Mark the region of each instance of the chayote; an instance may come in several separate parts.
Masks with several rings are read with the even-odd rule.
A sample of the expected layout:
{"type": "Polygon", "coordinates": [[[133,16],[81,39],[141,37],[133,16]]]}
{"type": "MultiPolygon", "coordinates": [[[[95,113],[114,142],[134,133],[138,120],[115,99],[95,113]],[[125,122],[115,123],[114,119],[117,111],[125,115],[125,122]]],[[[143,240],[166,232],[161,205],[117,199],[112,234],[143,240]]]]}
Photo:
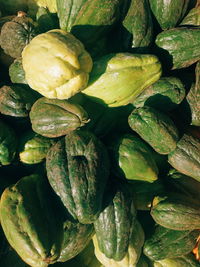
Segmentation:
{"type": "Polygon", "coordinates": [[[95,249],[95,255],[100,262],[106,267],[135,267],[140,257],[143,244],[144,244],[144,232],[142,227],[138,220],[136,220],[132,232],[130,236],[128,250],[123,259],[119,261],[114,260],[105,256],[105,254],[100,251],[98,244],[96,235],[94,235],[93,240],[94,245],[95,249]]]}
{"type": "Polygon", "coordinates": [[[84,48],[83,44],[71,34],[59,29],[55,29],[38,35],[34,38],[31,41],[24,49],[22,53],[22,63],[25,73],[25,77],[30,87],[48,98],[68,99],[69,98],[85,88],[87,84],[92,65],[92,60],[89,54],[84,48]]]}
{"type": "Polygon", "coordinates": [[[49,149],[54,142],[54,140],[53,139],[42,136],[31,131],[21,136],[20,144],[20,148],[19,155],[20,161],[26,164],[36,164],[42,162],[46,157],[46,155],[49,149]]]}
{"type": "Polygon", "coordinates": [[[157,57],[153,55],[144,54],[119,53],[115,54],[109,54],[100,58],[99,60],[95,61],[92,71],[90,75],[90,79],[87,87],[81,92],[91,97],[95,101],[111,107],[115,107],[125,105],[134,101],[134,100],[145,88],[149,86],[155,82],[160,78],[161,74],[161,65],[157,57]]]}
{"type": "Polygon", "coordinates": [[[14,158],[16,153],[17,145],[17,138],[15,133],[13,129],[11,128],[1,120],[0,123],[0,165],[9,165],[14,158]]]}

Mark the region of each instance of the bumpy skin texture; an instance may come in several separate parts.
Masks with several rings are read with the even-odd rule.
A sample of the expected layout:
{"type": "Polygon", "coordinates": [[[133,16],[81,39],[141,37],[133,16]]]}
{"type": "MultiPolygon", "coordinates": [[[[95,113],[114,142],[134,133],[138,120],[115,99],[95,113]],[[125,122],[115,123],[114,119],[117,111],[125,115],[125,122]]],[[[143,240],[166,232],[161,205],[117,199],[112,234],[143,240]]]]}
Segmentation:
{"type": "Polygon", "coordinates": [[[122,32],[122,47],[126,50],[132,48],[142,47],[146,47],[149,46],[152,41],[153,33],[153,25],[152,21],[150,8],[149,4],[147,0],[132,0],[130,4],[130,6],[126,15],[122,23],[123,27],[122,32]]]}
{"type": "Polygon", "coordinates": [[[80,253],[89,243],[91,240],[94,233],[94,229],[93,224],[83,224],[75,222],[71,222],[70,220],[66,220],[64,224],[64,239],[63,241],[61,253],[59,258],[58,261],[63,262],[64,262],[74,257],[80,253]]]}
{"type": "Polygon", "coordinates": [[[0,88],[0,113],[11,116],[16,117],[28,117],[29,113],[34,102],[36,101],[38,97],[33,90],[32,90],[28,87],[23,87],[23,85],[19,85],[13,84],[9,86],[4,86],[0,88]]]}
{"type": "Polygon", "coordinates": [[[150,3],[151,9],[158,22],[163,30],[164,30],[175,27],[177,24],[183,17],[187,10],[188,4],[189,4],[189,0],[175,0],[177,1],[171,0],[166,1],[164,0],[150,0],[150,3]]]}
{"type": "Polygon", "coordinates": [[[199,230],[187,231],[179,231],[165,228],[161,226],[157,225],[153,234],[147,239],[145,241],[143,249],[143,253],[153,261],[157,261],[162,260],[168,258],[172,258],[182,256],[187,254],[191,252],[195,246],[196,242],[197,239],[200,233],[200,231],[199,230]]]}
{"type": "Polygon", "coordinates": [[[0,44],[6,54],[7,54],[14,58],[20,58],[22,52],[24,48],[30,41],[33,37],[37,35],[36,25],[35,24],[31,18],[27,17],[25,13],[19,12],[17,17],[16,17],[9,22],[6,22],[3,26],[1,30],[0,40],[0,44]]]}
{"type": "Polygon", "coordinates": [[[161,74],[161,65],[157,57],[153,55],[148,55],[124,53],[119,53],[115,54],[109,54],[100,58],[95,62],[91,73],[89,83],[86,89],[81,92],[85,94],[90,97],[95,101],[111,107],[115,107],[125,105],[134,101],[134,100],[145,88],[149,86],[155,82],[160,78],[161,74]]]}
{"type": "Polygon", "coordinates": [[[137,133],[157,152],[161,154],[168,154],[175,149],[179,138],[178,131],[175,125],[171,119],[165,114],[160,112],[153,108],[146,106],[136,109],[129,115],[128,121],[131,128],[137,133]]]}
{"type": "Polygon", "coordinates": [[[137,97],[133,103],[134,106],[138,108],[138,107],[142,107],[145,105],[155,108],[161,111],[169,111],[176,107],[177,105],[181,103],[185,96],[185,88],[183,84],[179,78],[173,77],[163,77],[159,79],[159,80],[148,87],[137,97]]]}
{"type": "Polygon", "coordinates": [[[2,121],[0,121],[0,165],[8,165],[11,163],[15,156],[17,148],[17,138],[12,128],[11,128],[6,124],[2,121]]]}
{"type": "Polygon", "coordinates": [[[97,218],[101,210],[103,194],[109,173],[109,161],[107,152],[104,146],[92,133],[79,130],[66,134],[66,137],[56,143],[48,152],[46,162],[47,176],[52,187],[59,197],[73,218],[84,224],[90,224],[97,218]]]}
{"type": "Polygon", "coordinates": [[[200,215],[199,204],[191,199],[183,195],[176,194],[172,194],[164,197],[155,197],[152,204],[151,211],[151,215],[156,223],[157,223],[164,227],[175,230],[190,230],[199,229],[200,227],[200,215]]]}
{"type": "Polygon", "coordinates": [[[113,170],[115,174],[119,177],[124,177],[129,180],[138,180],[142,181],[151,182],[157,180],[158,170],[155,160],[154,160],[151,148],[140,138],[131,134],[126,134],[121,136],[111,144],[109,146],[110,154],[113,161],[113,170]]]}
{"type": "Polygon", "coordinates": [[[87,84],[90,70],[91,72],[92,65],[92,60],[90,56],[84,48],[83,44],[71,34],[59,29],[55,29],[38,35],[34,38],[31,41],[24,49],[22,53],[22,63],[25,73],[25,77],[30,87],[37,91],[45,97],[50,98],[67,99],[85,88],[87,84]]]}
{"type": "Polygon", "coordinates": [[[196,65],[195,72],[196,79],[195,84],[191,87],[189,92],[187,95],[187,101],[189,104],[191,112],[191,124],[196,126],[200,126],[200,104],[199,106],[200,100],[200,61],[198,61],[196,65]]]}
{"type": "Polygon", "coordinates": [[[134,206],[132,194],[129,192],[127,187],[121,185],[116,191],[109,201],[105,208],[102,211],[97,219],[94,223],[95,232],[98,243],[99,248],[103,254],[107,257],[114,260],[119,261],[123,259],[126,254],[128,250],[130,235],[131,237],[132,228],[135,222],[136,214],[136,210],[134,206]]]}
{"type": "Polygon", "coordinates": [[[200,181],[200,141],[199,139],[187,134],[184,134],[183,136],[177,144],[177,146],[175,150],[168,155],[168,160],[171,165],[180,172],[193,178],[197,180],[198,181],[200,181]]]}
{"type": "Polygon", "coordinates": [[[20,179],[16,184],[9,187],[2,194],[0,206],[0,217],[2,226],[7,239],[10,244],[24,261],[32,267],[46,267],[50,264],[56,262],[60,254],[61,247],[63,236],[63,226],[61,217],[59,215],[59,209],[57,205],[55,209],[55,200],[51,193],[45,178],[37,175],[31,175],[20,179]]]}
{"type": "Polygon", "coordinates": [[[166,259],[156,262],[155,261],[153,267],[199,267],[199,262],[194,258],[195,257],[191,254],[188,255],[179,257],[171,259],[166,259]]]}
{"type": "Polygon", "coordinates": [[[95,255],[99,261],[104,265],[102,266],[117,267],[135,267],[140,257],[143,244],[144,244],[144,232],[138,220],[136,220],[130,237],[129,239],[129,243],[127,252],[122,260],[118,261],[109,258],[104,254],[101,252],[99,247],[96,235],[94,235],[93,240],[94,245],[95,249],[95,255]]]}
{"type": "Polygon", "coordinates": [[[88,114],[81,106],[77,104],[73,104],[66,100],[50,99],[43,97],[35,102],[32,107],[30,113],[30,118],[33,130],[37,133],[43,136],[48,137],[57,137],[65,135],[70,132],[84,125],[89,121],[88,114]]]}
{"type": "Polygon", "coordinates": [[[157,35],[155,42],[160,50],[160,54],[162,57],[164,62],[168,64],[173,69],[178,69],[187,67],[200,60],[200,52],[199,48],[200,44],[200,37],[199,39],[200,32],[200,28],[190,28],[180,27],[172,29],[163,31],[157,35]],[[192,47],[191,45],[192,42],[192,47]]]}

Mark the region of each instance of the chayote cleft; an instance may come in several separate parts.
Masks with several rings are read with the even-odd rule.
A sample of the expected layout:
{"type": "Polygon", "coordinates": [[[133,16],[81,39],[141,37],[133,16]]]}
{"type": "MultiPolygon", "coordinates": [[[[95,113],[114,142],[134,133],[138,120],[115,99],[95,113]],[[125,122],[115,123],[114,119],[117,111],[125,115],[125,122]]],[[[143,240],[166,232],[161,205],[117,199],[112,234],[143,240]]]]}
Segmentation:
{"type": "Polygon", "coordinates": [[[31,41],[24,49],[22,53],[22,63],[25,73],[25,77],[30,87],[48,98],[67,99],[84,89],[87,85],[89,77],[89,74],[92,68],[92,60],[88,52],[84,48],[83,44],[71,34],[63,30],[55,29],[38,35],[34,38],[31,41]]]}
{"type": "Polygon", "coordinates": [[[82,92],[93,99],[95,101],[111,107],[115,107],[125,105],[134,101],[134,100],[145,88],[149,86],[155,82],[160,78],[161,74],[161,65],[157,57],[153,55],[144,54],[118,53],[116,54],[109,54],[100,58],[95,62],[91,73],[90,74],[90,79],[87,87],[82,92]]]}
{"type": "Polygon", "coordinates": [[[1,30],[0,39],[0,44],[5,53],[10,56],[14,58],[20,58],[22,52],[24,48],[30,41],[30,40],[38,34],[37,25],[37,23],[33,21],[30,17],[27,16],[25,12],[19,11],[17,15],[10,21],[6,22],[3,26],[1,30]]]}
{"type": "Polygon", "coordinates": [[[85,125],[89,120],[87,112],[80,105],[71,103],[68,100],[50,99],[43,97],[35,102],[31,108],[30,117],[32,128],[35,132],[43,136],[48,137],[57,137],[65,135],[70,132],[85,125]]]}
{"type": "Polygon", "coordinates": [[[60,207],[55,196],[51,190],[45,177],[34,174],[32,175],[21,178],[17,183],[6,188],[1,197],[0,212],[0,217],[3,230],[9,243],[23,260],[32,267],[46,267],[50,264],[56,262],[60,254],[63,240],[63,219],[60,207]]]}

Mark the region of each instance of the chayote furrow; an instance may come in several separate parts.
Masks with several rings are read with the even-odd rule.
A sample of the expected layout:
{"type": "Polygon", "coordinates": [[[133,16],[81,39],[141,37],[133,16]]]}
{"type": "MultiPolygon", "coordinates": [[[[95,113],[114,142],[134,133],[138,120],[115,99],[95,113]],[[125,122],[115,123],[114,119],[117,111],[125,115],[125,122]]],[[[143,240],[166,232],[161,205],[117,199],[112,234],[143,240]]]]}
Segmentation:
{"type": "Polygon", "coordinates": [[[100,212],[102,203],[103,194],[109,173],[109,161],[106,149],[102,143],[92,133],[85,131],[78,130],[67,134],[65,138],[60,140],[56,144],[52,146],[47,155],[46,168],[47,166],[47,176],[52,187],[59,197],[73,218],[81,223],[86,224],[92,223],[96,219],[100,212]]]}
{"type": "Polygon", "coordinates": [[[9,243],[23,260],[32,267],[45,267],[55,262],[58,258],[60,254],[63,237],[63,227],[62,220],[58,212],[59,208],[55,209],[55,200],[51,194],[50,188],[45,180],[42,176],[35,175],[31,175],[22,178],[14,185],[7,188],[2,194],[0,206],[0,218],[3,230],[9,243]],[[57,210],[57,215],[55,211],[55,210],[57,210]]]}

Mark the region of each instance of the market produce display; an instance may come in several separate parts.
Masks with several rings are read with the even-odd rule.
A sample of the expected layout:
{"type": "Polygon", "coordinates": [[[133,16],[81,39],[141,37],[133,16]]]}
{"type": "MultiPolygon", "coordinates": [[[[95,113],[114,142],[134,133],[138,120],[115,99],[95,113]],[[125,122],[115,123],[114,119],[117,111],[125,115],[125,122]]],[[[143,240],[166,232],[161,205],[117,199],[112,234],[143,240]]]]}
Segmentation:
{"type": "Polygon", "coordinates": [[[0,266],[13,267],[200,267],[200,0],[16,0],[0,1],[0,266]]]}

